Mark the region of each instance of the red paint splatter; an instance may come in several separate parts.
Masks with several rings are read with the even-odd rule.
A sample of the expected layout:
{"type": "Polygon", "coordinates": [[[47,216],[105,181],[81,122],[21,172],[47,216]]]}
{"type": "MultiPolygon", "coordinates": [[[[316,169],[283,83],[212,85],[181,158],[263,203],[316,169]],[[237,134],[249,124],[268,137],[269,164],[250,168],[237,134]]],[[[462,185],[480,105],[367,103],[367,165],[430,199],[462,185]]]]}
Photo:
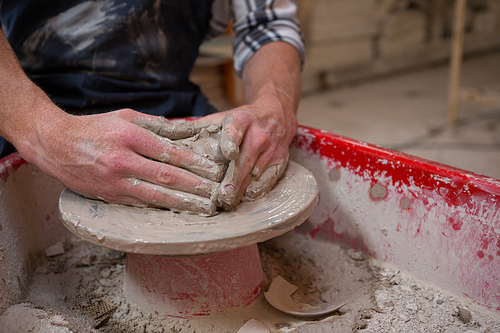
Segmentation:
{"type": "Polygon", "coordinates": [[[200,317],[203,316],[207,316],[211,314],[209,310],[207,310],[200,312],[191,314],[194,316],[200,317]]]}
{"type": "Polygon", "coordinates": [[[22,165],[27,164],[27,163],[17,152],[12,154],[11,154],[1,159],[0,160],[0,179],[1,179],[5,182],[6,182],[9,176],[9,172],[11,171],[15,171],[22,165]]]}
{"type": "Polygon", "coordinates": [[[371,253],[361,238],[352,236],[348,234],[340,233],[335,232],[335,221],[329,217],[326,221],[314,228],[312,228],[312,224],[308,220],[299,228],[299,232],[304,234],[308,234],[314,239],[322,240],[334,243],[339,242],[347,245],[352,248],[360,250],[368,254],[371,253]]]}
{"type": "MultiPolygon", "coordinates": [[[[500,180],[484,176],[428,160],[341,136],[307,127],[301,126],[302,133],[297,134],[292,142],[291,146],[320,155],[325,158],[333,159],[341,166],[375,184],[381,176],[388,176],[392,178],[392,183],[410,186],[415,185],[424,190],[429,190],[442,195],[444,200],[451,205],[466,207],[472,210],[478,207],[475,200],[478,196],[500,196],[500,180]]],[[[496,201],[495,205],[500,209],[500,202],[496,201]]]]}
{"type": "Polygon", "coordinates": [[[261,293],[263,289],[263,282],[261,282],[255,289],[251,294],[252,298],[252,302],[253,301],[253,297],[255,297],[261,294],[261,293]]]}
{"type": "MultiPolygon", "coordinates": [[[[197,294],[193,294],[182,292],[176,294],[176,297],[170,297],[171,300],[189,300],[193,301],[199,297],[199,295],[197,294]]],[[[149,289],[148,290],[149,292],[149,289]]]]}
{"type": "Polygon", "coordinates": [[[485,233],[480,236],[481,249],[484,250],[488,250],[490,244],[497,242],[497,246],[500,250],[500,244],[499,246],[500,240],[500,238],[497,239],[498,236],[495,234],[489,233],[485,233]]]}
{"type": "Polygon", "coordinates": [[[454,219],[450,217],[449,219],[449,223],[453,229],[454,230],[458,231],[461,230],[463,223],[461,220],[454,220],[454,219]]]}

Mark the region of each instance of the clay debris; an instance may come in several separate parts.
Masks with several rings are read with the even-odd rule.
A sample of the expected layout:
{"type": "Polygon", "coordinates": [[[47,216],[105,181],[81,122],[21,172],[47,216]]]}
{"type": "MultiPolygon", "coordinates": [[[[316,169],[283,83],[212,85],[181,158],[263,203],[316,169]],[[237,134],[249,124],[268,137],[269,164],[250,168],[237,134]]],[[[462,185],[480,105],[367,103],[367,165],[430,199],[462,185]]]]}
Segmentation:
{"type": "Polygon", "coordinates": [[[481,310],[462,299],[456,298],[410,277],[391,266],[368,257],[360,251],[343,247],[338,244],[320,242],[293,231],[260,244],[259,248],[265,279],[265,291],[277,276],[281,276],[298,288],[291,296],[294,301],[314,307],[324,306],[342,300],[346,305],[330,315],[315,319],[298,318],[284,314],[270,306],[263,295],[247,307],[227,309],[223,312],[205,317],[187,319],[160,317],[142,311],[124,297],[122,286],[125,270],[125,260],[122,253],[94,245],[73,236],[65,243],[66,252],[58,257],[68,269],[63,272],[54,272],[51,268],[51,257],[40,258],[33,280],[25,299],[5,311],[0,317],[0,332],[27,332],[32,327],[41,328],[37,332],[58,333],[119,333],[167,332],[200,333],[238,332],[246,323],[248,328],[268,329],[271,333],[310,332],[360,333],[385,332],[448,332],[489,333],[500,332],[500,318],[481,310]],[[84,307],[87,311],[80,311],[74,304],[84,307]]]}

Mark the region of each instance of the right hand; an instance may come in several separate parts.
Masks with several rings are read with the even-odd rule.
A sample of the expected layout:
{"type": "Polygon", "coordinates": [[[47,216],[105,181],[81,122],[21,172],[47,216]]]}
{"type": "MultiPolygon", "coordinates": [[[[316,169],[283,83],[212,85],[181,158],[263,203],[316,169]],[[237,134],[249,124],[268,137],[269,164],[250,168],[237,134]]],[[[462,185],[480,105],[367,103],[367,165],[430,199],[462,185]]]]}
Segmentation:
{"type": "Polygon", "coordinates": [[[200,171],[212,170],[216,163],[200,155],[180,149],[161,140],[154,134],[134,123],[138,119],[154,120],[158,118],[127,109],[107,113],[84,116],[74,116],[66,114],[48,124],[40,124],[35,135],[37,143],[23,154],[23,149],[18,148],[22,156],[39,167],[45,172],[76,192],[92,198],[99,198],[111,203],[125,204],[142,207],[149,206],[156,206],[178,210],[188,210],[203,214],[214,215],[217,204],[212,200],[216,193],[218,185],[217,180],[210,180],[192,173],[200,171]],[[184,167],[189,167],[194,172],[185,171],[184,167]]]}

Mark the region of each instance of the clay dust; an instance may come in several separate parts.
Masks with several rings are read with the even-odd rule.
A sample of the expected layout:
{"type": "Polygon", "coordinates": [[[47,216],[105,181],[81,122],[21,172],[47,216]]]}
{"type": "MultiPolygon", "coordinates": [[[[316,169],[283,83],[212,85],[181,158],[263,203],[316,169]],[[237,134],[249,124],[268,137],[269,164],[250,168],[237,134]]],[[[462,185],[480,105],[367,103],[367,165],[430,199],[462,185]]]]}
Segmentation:
{"type": "Polygon", "coordinates": [[[145,332],[237,332],[247,321],[254,319],[266,325],[271,332],[474,332],[488,333],[500,332],[500,318],[480,310],[463,300],[454,297],[416,280],[392,267],[368,257],[359,251],[345,248],[337,244],[322,243],[293,231],[258,245],[265,276],[265,290],[273,279],[279,275],[299,288],[292,296],[295,301],[315,306],[343,301],[347,304],[333,314],[312,320],[303,320],[285,315],[270,306],[262,295],[249,306],[242,308],[231,308],[214,315],[190,319],[162,318],[143,312],[125,298],[122,289],[125,266],[124,253],[96,246],[72,236],[64,242],[65,253],[51,257],[45,257],[38,264],[33,282],[23,302],[9,308],[0,318],[0,332],[41,332],[48,333],[71,332],[126,333],[145,332]],[[107,305],[101,312],[90,311],[92,299],[97,304],[94,308],[101,308],[104,299],[107,305]]]}

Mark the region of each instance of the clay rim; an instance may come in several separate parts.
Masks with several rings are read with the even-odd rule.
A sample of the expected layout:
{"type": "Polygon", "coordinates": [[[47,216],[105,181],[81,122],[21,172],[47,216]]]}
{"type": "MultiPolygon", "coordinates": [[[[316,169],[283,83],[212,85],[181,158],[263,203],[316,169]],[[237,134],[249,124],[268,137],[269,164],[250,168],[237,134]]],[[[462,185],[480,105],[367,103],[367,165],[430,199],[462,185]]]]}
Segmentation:
{"type": "Polygon", "coordinates": [[[189,256],[226,251],[264,241],[290,231],[305,221],[313,212],[319,201],[319,192],[317,183],[311,172],[291,160],[284,175],[267,197],[253,202],[242,203],[234,212],[224,212],[212,217],[203,217],[184,213],[177,214],[170,211],[151,208],[140,209],[128,206],[114,205],[84,197],[66,188],[62,193],[59,200],[59,211],[62,222],[70,231],[79,237],[94,244],[121,251],[149,255],[189,256]]]}

